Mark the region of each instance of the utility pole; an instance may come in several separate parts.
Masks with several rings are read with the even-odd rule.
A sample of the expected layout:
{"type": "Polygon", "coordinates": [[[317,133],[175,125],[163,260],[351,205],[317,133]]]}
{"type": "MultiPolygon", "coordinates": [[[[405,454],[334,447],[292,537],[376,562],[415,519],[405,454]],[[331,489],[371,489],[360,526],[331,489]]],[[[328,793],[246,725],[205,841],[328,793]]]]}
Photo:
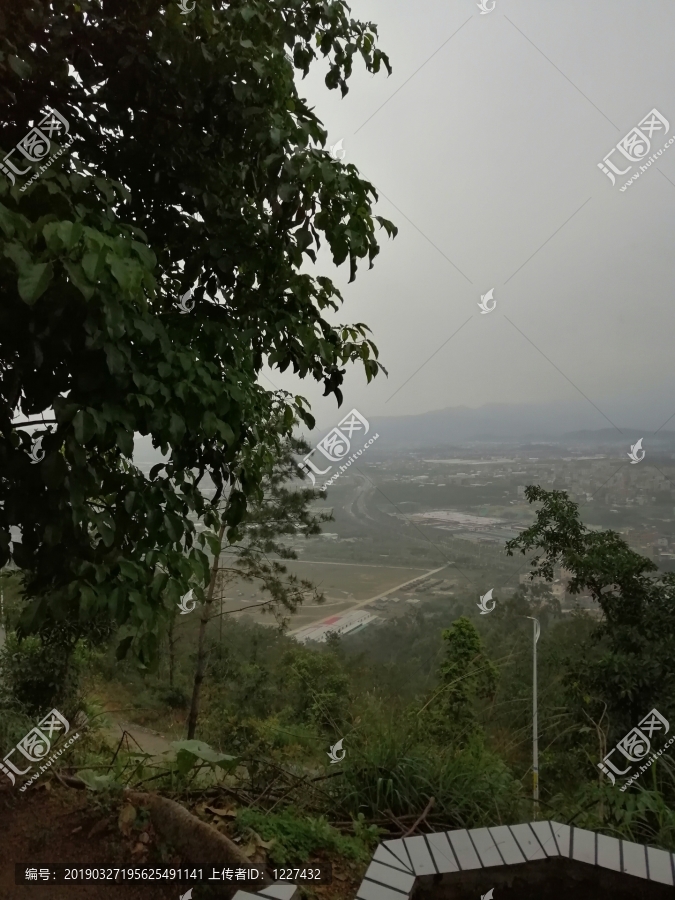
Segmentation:
{"type": "Polygon", "coordinates": [[[539,776],[538,753],[538,710],[537,687],[537,644],[540,634],[540,626],[539,622],[536,618],[528,616],[533,622],[534,627],[533,634],[533,718],[532,722],[533,736],[533,818],[537,821],[539,810],[539,776]]]}

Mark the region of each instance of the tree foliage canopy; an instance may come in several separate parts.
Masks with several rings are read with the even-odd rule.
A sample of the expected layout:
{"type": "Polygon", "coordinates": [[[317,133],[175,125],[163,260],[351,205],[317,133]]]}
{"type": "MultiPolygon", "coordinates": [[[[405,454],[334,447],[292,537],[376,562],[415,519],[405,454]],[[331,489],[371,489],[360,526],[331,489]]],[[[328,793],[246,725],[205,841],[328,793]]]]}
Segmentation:
{"type": "Polygon", "coordinates": [[[476,704],[478,700],[493,697],[497,686],[498,672],[496,667],[486,654],[479,632],[467,616],[459,616],[449,628],[443,630],[441,635],[444,643],[444,655],[438,670],[440,685],[421,711],[425,714],[421,724],[434,736],[461,743],[477,728],[476,704]]]}
{"type": "Polygon", "coordinates": [[[365,325],[339,326],[328,321],[343,299],[330,279],[310,272],[323,238],[336,264],[347,262],[353,280],[359,260],[377,256],[376,222],[393,236],[394,226],[371,211],[377,194],[352,165],[342,165],[323,150],[327,132],[296,90],[294,77],[322,56],[327,62],[326,86],[346,93],[355,54],[371,73],[390,63],[376,45],[376,26],[352,20],[343,0],[199,0],[195,11],[183,17],[176,3],[156,0],[27,0],[5,7],[0,50],[1,157],[22,139],[46,105],[64,116],[78,140],[29,186],[0,177],[0,500],[0,566],[11,560],[23,570],[28,605],[22,631],[45,630],[66,619],[85,623],[102,612],[136,629],[141,657],[153,656],[163,599],[175,603],[191,579],[208,580],[207,542],[220,523],[214,504],[199,488],[206,476],[216,485],[216,502],[225,491],[228,539],[234,541],[249,497],[254,496],[295,416],[314,424],[303,398],[264,390],[257,379],[264,363],[317,379],[339,401],[345,363],[361,361],[369,381],[382,368],[365,325]],[[146,473],[132,463],[134,434],[149,435],[166,460],[146,473]],[[40,421],[45,457],[35,466],[25,421],[40,421]],[[194,287],[194,308],[185,314],[178,298],[194,287]],[[199,518],[212,530],[196,535],[199,518]]]}
{"type": "Polygon", "coordinates": [[[530,503],[541,502],[534,524],[507,543],[507,553],[539,551],[532,561],[532,574],[553,581],[555,565],[563,566],[571,575],[567,590],[574,595],[586,591],[601,607],[604,617],[591,638],[598,647],[579,664],[570,680],[574,693],[592,709],[596,722],[607,712],[613,735],[620,737],[656,705],[668,716],[667,710],[675,710],[675,672],[672,661],[675,644],[675,573],[655,575],[657,564],[631,549],[621,535],[613,531],[592,531],[581,522],[577,505],[562,491],[549,491],[530,485],[524,493],[530,503]]]}

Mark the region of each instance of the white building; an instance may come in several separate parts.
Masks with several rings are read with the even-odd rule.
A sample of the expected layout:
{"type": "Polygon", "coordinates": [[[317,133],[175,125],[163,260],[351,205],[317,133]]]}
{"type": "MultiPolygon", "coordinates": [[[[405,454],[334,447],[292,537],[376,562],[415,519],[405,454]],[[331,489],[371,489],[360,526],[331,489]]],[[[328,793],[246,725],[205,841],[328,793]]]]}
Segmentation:
{"type": "Polygon", "coordinates": [[[310,640],[318,642],[325,642],[329,633],[334,633],[340,635],[346,634],[364,626],[375,620],[375,616],[363,609],[358,609],[339,615],[334,615],[318,623],[313,624],[298,631],[294,636],[299,642],[304,643],[310,640]]]}

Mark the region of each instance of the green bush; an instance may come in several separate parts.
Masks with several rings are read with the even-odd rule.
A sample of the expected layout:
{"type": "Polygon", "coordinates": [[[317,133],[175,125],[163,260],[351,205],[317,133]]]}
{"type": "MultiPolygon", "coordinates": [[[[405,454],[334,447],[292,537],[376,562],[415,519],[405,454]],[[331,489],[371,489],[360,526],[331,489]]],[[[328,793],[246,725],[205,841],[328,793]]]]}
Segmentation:
{"type": "Polygon", "coordinates": [[[486,749],[481,734],[473,735],[461,750],[424,742],[408,715],[393,721],[375,721],[357,731],[345,742],[346,756],[341,765],[343,777],[336,780],[331,790],[337,802],[354,817],[362,813],[368,818],[381,816],[384,811],[390,810],[396,815],[411,815],[422,811],[431,797],[435,799],[433,815],[446,827],[474,827],[491,824],[496,821],[519,821],[525,809],[521,784],[498,756],[486,749]]]}
{"type": "Polygon", "coordinates": [[[350,859],[367,861],[371,846],[378,840],[378,829],[364,827],[357,821],[356,837],[344,836],[322,817],[316,818],[302,816],[295,810],[288,808],[277,814],[269,814],[253,809],[240,810],[235,821],[236,830],[245,836],[250,829],[266,841],[274,841],[268,852],[269,859],[278,865],[288,865],[304,862],[318,851],[331,851],[350,859]]]}
{"type": "Polygon", "coordinates": [[[0,759],[36,724],[29,716],[15,708],[4,706],[0,706],[0,759]]]}
{"type": "Polygon", "coordinates": [[[184,709],[188,707],[189,698],[186,692],[179,687],[173,686],[159,692],[158,697],[162,702],[172,709],[184,709]]]}
{"type": "Polygon", "coordinates": [[[73,648],[58,642],[46,643],[38,636],[30,636],[19,641],[14,632],[10,632],[0,653],[0,676],[7,699],[32,718],[42,715],[56,705],[65,713],[66,709],[72,713],[78,705],[77,698],[80,677],[86,654],[84,648],[77,646],[73,648]]]}

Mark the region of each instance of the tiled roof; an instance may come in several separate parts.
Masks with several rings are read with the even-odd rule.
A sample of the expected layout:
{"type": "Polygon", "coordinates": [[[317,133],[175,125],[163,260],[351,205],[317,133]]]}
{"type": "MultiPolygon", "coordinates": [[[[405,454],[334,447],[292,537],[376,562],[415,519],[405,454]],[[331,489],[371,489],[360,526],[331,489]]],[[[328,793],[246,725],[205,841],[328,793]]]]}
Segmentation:
{"type": "Polygon", "coordinates": [[[539,821],[526,824],[454,830],[384,841],[377,848],[357,894],[358,900],[407,900],[418,877],[439,874],[444,875],[499,866],[508,866],[560,857],[671,886],[675,885],[675,855],[665,851],[551,821],[539,821]]]}
{"type": "Polygon", "coordinates": [[[292,900],[297,891],[297,887],[295,884],[283,883],[277,883],[265,887],[255,892],[248,892],[241,890],[237,891],[232,900],[292,900]]]}

